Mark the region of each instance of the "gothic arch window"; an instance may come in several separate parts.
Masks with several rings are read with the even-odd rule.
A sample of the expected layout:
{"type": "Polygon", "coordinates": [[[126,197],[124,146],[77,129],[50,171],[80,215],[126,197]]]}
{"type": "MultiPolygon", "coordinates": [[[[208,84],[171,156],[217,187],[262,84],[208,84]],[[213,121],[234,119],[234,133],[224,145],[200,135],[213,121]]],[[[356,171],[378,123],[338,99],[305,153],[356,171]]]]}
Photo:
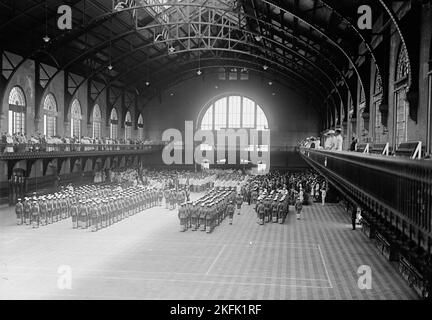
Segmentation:
{"type": "Polygon", "coordinates": [[[117,139],[118,125],[118,117],[117,110],[114,108],[113,108],[110,115],[110,138],[113,139],[117,139]]]}
{"type": "Polygon", "coordinates": [[[131,139],[132,135],[131,133],[132,131],[132,120],[130,111],[127,111],[125,118],[124,127],[125,125],[125,139],[127,140],[131,139]]]}
{"type": "Polygon", "coordinates": [[[137,126],[138,128],[138,139],[140,140],[144,140],[144,124],[142,115],[140,114],[138,118],[137,126]]]}
{"type": "Polygon", "coordinates": [[[374,110],[374,143],[382,143],[387,140],[386,133],[386,129],[382,123],[382,115],[380,110],[379,110],[382,100],[383,87],[381,75],[377,69],[375,73],[374,90],[374,96],[373,100],[374,110]]]}
{"type": "Polygon", "coordinates": [[[394,120],[395,126],[394,135],[395,139],[394,140],[395,146],[397,146],[401,143],[406,142],[408,138],[407,134],[408,112],[408,105],[406,100],[407,86],[407,81],[409,73],[408,55],[405,47],[401,44],[399,51],[396,65],[395,76],[394,108],[394,120]]]}
{"type": "Polygon", "coordinates": [[[96,104],[93,109],[92,116],[92,136],[94,139],[102,137],[101,136],[101,131],[102,117],[100,108],[98,104],[96,104]]]}
{"type": "Polygon", "coordinates": [[[71,137],[75,137],[80,138],[81,136],[81,125],[82,115],[80,103],[77,98],[72,102],[71,113],[71,137]]]}
{"type": "Polygon", "coordinates": [[[26,101],[25,96],[23,91],[20,87],[16,86],[11,89],[9,96],[9,101],[8,99],[9,104],[8,119],[9,134],[21,133],[25,135],[25,123],[26,105],[26,101]]]}
{"type": "Polygon", "coordinates": [[[44,114],[43,113],[44,125],[44,135],[52,137],[57,135],[57,105],[56,100],[53,94],[49,93],[50,94],[47,94],[44,100],[43,106],[43,110],[44,114]]]}
{"type": "Polygon", "coordinates": [[[396,69],[396,82],[402,81],[407,79],[410,71],[409,68],[408,54],[404,45],[401,45],[398,56],[397,60],[396,69]]]}

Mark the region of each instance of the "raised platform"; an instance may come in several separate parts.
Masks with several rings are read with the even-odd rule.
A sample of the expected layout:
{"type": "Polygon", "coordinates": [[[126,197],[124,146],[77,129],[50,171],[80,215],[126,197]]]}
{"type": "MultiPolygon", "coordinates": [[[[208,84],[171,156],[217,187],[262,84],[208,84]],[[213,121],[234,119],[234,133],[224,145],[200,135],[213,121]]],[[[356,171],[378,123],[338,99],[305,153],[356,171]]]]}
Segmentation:
{"type": "Polygon", "coordinates": [[[95,233],[85,230],[73,230],[70,219],[38,229],[32,229],[27,226],[16,226],[12,209],[0,207],[0,299],[255,299],[417,299],[416,293],[409,287],[396,270],[377,250],[374,245],[360,230],[352,231],[348,215],[337,204],[323,206],[304,206],[303,219],[298,221],[291,210],[284,225],[274,224],[258,225],[251,207],[244,205],[241,216],[234,216],[234,224],[230,226],[226,221],[211,234],[198,231],[179,232],[177,211],[170,211],[162,207],[152,208],[95,233]],[[372,271],[372,290],[360,290],[357,283],[360,275],[356,272],[361,265],[369,265],[372,271]],[[72,288],[60,290],[57,283],[65,270],[61,266],[69,266],[72,276],[72,288]]]}

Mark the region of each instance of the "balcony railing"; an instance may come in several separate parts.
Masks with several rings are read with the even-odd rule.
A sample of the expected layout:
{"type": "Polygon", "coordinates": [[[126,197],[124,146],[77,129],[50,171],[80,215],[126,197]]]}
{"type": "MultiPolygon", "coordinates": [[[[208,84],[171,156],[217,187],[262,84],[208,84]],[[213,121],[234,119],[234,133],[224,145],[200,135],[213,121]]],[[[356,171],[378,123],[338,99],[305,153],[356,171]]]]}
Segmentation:
{"type": "Polygon", "coordinates": [[[328,151],[302,148],[301,153],[304,159],[311,165],[342,186],[350,193],[378,211],[384,211],[394,216],[392,224],[406,234],[413,233],[417,236],[419,230],[423,235],[423,240],[427,240],[425,235],[431,236],[432,226],[432,160],[415,160],[377,155],[365,155],[352,152],[344,152],[328,151]]]}
{"type": "Polygon", "coordinates": [[[0,143],[0,160],[5,160],[20,157],[43,157],[50,156],[48,157],[67,156],[78,153],[83,155],[90,154],[103,154],[108,152],[113,153],[135,153],[156,151],[162,149],[164,145],[160,143],[136,144],[89,144],[67,143],[60,144],[38,143],[30,143],[16,144],[0,143]]]}

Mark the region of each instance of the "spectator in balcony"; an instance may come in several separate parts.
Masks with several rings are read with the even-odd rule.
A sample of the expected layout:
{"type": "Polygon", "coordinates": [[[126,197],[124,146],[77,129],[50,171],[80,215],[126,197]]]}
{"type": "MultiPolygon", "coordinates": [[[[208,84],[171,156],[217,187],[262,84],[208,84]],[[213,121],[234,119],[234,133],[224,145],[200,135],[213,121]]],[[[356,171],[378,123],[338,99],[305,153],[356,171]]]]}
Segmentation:
{"type": "Polygon", "coordinates": [[[355,151],[357,146],[358,141],[356,136],[354,132],[353,135],[352,140],[350,144],[350,149],[348,150],[352,151],[355,151]]]}
{"type": "Polygon", "coordinates": [[[324,149],[327,150],[334,150],[335,146],[334,134],[335,134],[334,130],[329,130],[325,135],[324,149]]]}
{"type": "Polygon", "coordinates": [[[334,139],[335,143],[334,150],[338,151],[342,151],[343,145],[343,138],[341,133],[341,129],[339,128],[337,128],[335,132],[336,135],[335,135],[334,139]]]}

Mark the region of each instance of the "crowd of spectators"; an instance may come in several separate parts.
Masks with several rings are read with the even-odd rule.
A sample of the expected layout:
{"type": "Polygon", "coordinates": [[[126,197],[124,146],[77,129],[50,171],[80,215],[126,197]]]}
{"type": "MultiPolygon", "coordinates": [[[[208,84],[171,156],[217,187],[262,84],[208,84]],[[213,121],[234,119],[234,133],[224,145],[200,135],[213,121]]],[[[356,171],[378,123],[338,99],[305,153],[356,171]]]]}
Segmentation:
{"type": "Polygon", "coordinates": [[[341,129],[337,128],[334,130],[328,130],[323,133],[321,137],[309,137],[299,142],[299,147],[311,148],[328,150],[337,151],[343,151],[343,138],[341,133],[341,129]]]}
{"type": "Polygon", "coordinates": [[[136,139],[121,139],[99,138],[94,138],[83,136],[79,137],[63,137],[55,136],[53,137],[37,133],[27,136],[21,133],[10,134],[8,133],[2,133],[1,136],[0,149],[0,153],[25,152],[35,152],[42,151],[46,152],[55,151],[79,151],[102,150],[122,150],[122,146],[132,146],[161,145],[165,145],[165,142],[161,141],[136,139]]]}

